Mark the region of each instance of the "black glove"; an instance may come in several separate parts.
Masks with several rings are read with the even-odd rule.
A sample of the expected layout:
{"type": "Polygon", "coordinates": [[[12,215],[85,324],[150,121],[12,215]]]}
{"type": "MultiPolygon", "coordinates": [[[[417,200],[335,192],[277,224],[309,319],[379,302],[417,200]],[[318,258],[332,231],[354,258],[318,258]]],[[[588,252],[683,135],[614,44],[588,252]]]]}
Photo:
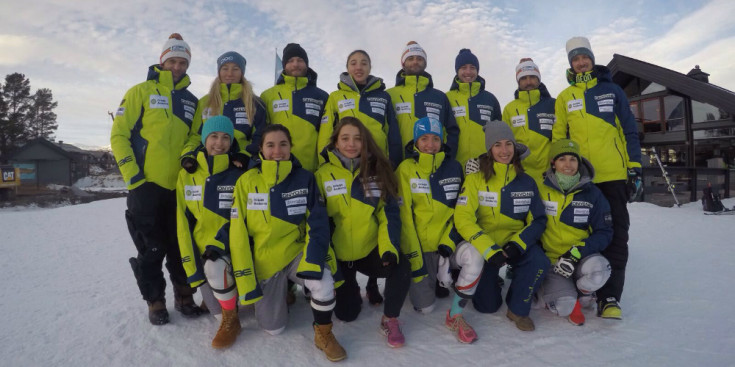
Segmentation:
{"type": "Polygon", "coordinates": [[[443,244],[439,244],[437,252],[440,254],[438,255],[449,258],[452,255],[453,251],[449,246],[443,244]]]}
{"type": "Polygon", "coordinates": [[[553,268],[554,272],[566,278],[570,278],[574,272],[575,269],[580,260],[581,256],[580,252],[576,247],[572,247],[571,249],[559,257],[553,268]]]}
{"type": "Polygon", "coordinates": [[[505,264],[507,259],[505,255],[504,255],[502,251],[498,251],[487,260],[488,263],[493,266],[498,268],[502,267],[505,264]]]}
{"type": "Polygon", "coordinates": [[[523,254],[521,249],[519,245],[514,242],[510,242],[506,243],[502,248],[506,255],[509,262],[514,262],[518,260],[523,254]]]}
{"type": "Polygon", "coordinates": [[[248,163],[249,165],[250,158],[248,155],[241,153],[238,152],[231,155],[231,160],[233,163],[236,162],[241,164],[241,168],[246,170],[248,167],[248,163]]]}
{"type": "Polygon", "coordinates": [[[381,259],[384,264],[385,264],[384,267],[391,267],[397,264],[397,257],[394,253],[390,252],[386,252],[382,255],[381,259]]]}
{"type": "Polygon", "coordinates": [[[633,202],[638,201],[643,192],[642,182],[639,171],[631,169],[632,170],[628,170],[628,179],[626,184],[626,188],[628,196],[628,202],[633,202]]]}
{"type": "Polygon", "coordinates": [[[198,165],[197,161],[194,158],[188,156],[181,158],[180,162],[182,167],[183,168],[189,173],[193,174],[196,170],[198,165]]]}

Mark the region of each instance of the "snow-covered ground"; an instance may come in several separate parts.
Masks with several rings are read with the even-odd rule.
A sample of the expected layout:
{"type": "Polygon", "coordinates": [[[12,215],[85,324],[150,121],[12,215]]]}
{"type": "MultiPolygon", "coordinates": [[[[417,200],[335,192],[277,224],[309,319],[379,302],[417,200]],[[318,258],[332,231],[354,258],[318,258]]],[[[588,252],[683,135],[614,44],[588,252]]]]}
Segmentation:
{"type": "MultiPolygon", "coordinates": [[[[414,312],[407,301],[401,317],[407,345],[395,351],[387,347],[377,327],[381,309],[365,304],[358,321],[347,323],[336,322],[334,332],[349,354],[340,365],[391,366],[456,366],[473,365],[506,366],[735,366],[735,323],[733,283],[735,279],[735,216],[703,216],[699,202],[676,208],[663,208],[644,203],[630,204],[632,226],[626,288],[622,302],[624,321],[598,319],[592,310],[584,310],[588,322],[580,328],[543,310],[531,311],[538,330],[521,333],[505,316],[506,307],[492,315],[477,314],[470,305],[464,314],[481,338],[473,345],[461,345],[443,325],[444,312],[449,306],[449,299],[440,300],[434,313],[425,317],[414,312]]],[[[121,198],[59,208],[0,212],[2,291],[0,298],[0,366],[257,366],[332,365],[313,345],[310,308],[301,296],[292,308],[286,332],[272,337],[259,330],[248,307],[240,312],[244,329],[233,348],[214,351],[209,345],[219,325],[211,315],[190,321],[174,311],[170,300],[171,323],[164,326],[151,326],[127,261],[135,252],[124,222],[125,198],[121,198]]],[[[724,204],[732,208],[735,199],[727,199],[724,204]]],[[[174,299],[168,286],[168,300],[174,299]]]]}
{"type": "Polygon", "coordinates": [[[73,186],[86,191],[95,192],[122,192],[126,190],[126,185],[120,174],[116,172],[108,175],[103,175],[98,170],[95,174],[81,178],[75,182],[73,186]]]}

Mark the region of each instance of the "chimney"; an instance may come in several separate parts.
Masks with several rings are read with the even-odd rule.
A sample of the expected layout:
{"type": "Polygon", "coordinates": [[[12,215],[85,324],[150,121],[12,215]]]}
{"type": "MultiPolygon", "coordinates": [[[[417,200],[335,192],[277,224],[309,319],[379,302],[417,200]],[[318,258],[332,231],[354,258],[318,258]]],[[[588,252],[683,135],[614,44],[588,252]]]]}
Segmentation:
{"type": "Polygon", "coordinates": [[[699,65],[695,65],[695,68],[691,70],[686,75],[696,80],[703,81],[701,82],[709,83],[708,78],[709,74],[701,70],[699,65]]]}

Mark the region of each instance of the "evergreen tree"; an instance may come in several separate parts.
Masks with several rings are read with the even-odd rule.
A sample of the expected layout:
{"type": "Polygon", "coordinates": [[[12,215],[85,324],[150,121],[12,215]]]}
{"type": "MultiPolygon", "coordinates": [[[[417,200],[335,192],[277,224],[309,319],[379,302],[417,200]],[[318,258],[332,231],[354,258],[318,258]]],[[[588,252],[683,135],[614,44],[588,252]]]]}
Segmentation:
{"type": "Polygon", "coordinates": [[[7,119],[0,122],[0,156],[5,156],[17,147],[25,143],[28,137],[26,133],[27,129],[26,124],[29,110],[31,106],[30,101],[30,82],[23,74],[17,73],[6,75],[5,84],[2,89],[2,95],[4,102],[7,106],[7,119]]]}
{"type": "Polygon", "coordinates": [[[57,116],[53,111],[59,104],[53,100],[52,91],[47,88],[41,88],[36,91],[32,98],[32,103],[28,117],[28,131],[30,138],[44,138],[50,140],[54,139],[53,134],[58,127],[56,120],[57,116]]]}

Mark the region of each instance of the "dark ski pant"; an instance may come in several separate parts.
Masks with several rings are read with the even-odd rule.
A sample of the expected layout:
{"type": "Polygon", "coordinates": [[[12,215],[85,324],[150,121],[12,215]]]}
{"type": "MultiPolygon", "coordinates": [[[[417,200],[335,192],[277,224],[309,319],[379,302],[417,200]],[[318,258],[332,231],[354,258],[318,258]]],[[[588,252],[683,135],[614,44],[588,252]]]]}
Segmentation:
{"type": "MultiPolygon", "coordinates": [[[[516,262],[508,262],[512,265],[514,275],[506,295],[506,302],[510,311],[519,316],[528,316],[531,308],[533,295],[542,283],[550,266],[550,262],[540,245],[530,245],[526,252],[516,262]]],[[[473,298],[473,306],[480,313],[494,313],[499,309],[502,303],[501,287],[498,283],[499,268],[489,264],[485,263],[480,280],[473,298]]]]}
{"type": "Polygon", "coordinates": [[[613,224],[613,235],[612,240],[608,247],[600,253],[609,260],[611,267],[611,275],[607,283],[601,288],[596,293],[598,300],[603,300],[609,297],[615,297],[619,302],[622,295],[625,279],[625,271],[629,253],[628,245],[630,221],[629,215],[627,207],[628,197],[626,189],[626,181],[622,180],[605,182],[596,184],[608,201],[610,205],[613,224]]]}
{"type": "Polygon", "coordinates": [[[357,271],[370,277],[386,278],[384,293],[384,315],[391,318],[398,317],[408,293],[411,281],[411,270],[409,261],[404,255],[400,253],[398,264],[384,268],[377,246],[367,257],[354,261],[338,261],[338,265],[345,281],[336,291],[336,305],[334,311],[335,316],[341,320],[347,322],[355,320],[361,311],[362,299],[356,277],[357,271]]]}
{"type": "Polygon", "coordinates": [[[142,297],[148,302],[164,301],[166,284],[162,268],[164,258],[176,296],[184,296],[191,295],[196,291],[187,284],[186,275],[181,262],[181,257],[177,239],[176,224],[176,200],[175,191],[168,190],[151,182],[147,182],[129,192],[127,199],[127,208],[125,216],[129,231],[137,251],[137,257],[129,259],[142,297]]]}

